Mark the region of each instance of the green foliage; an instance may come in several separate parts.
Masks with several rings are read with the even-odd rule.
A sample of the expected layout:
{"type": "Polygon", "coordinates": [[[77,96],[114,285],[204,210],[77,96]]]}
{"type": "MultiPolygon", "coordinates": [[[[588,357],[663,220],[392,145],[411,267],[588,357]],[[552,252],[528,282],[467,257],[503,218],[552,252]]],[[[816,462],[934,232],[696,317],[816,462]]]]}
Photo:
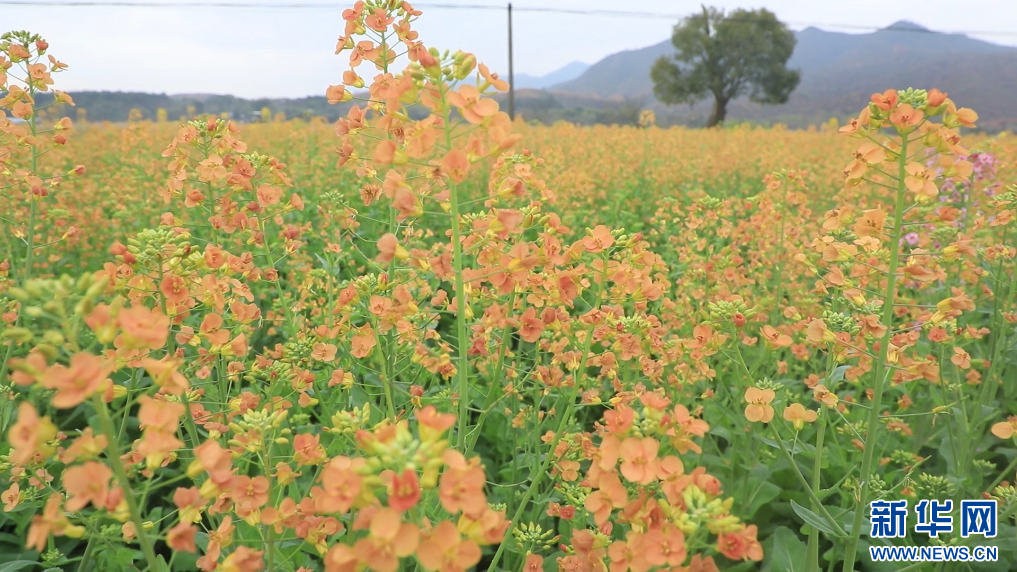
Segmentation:
{"type": "Polygon", "coordinates": [[[768,10],[737,10],[729,14],[717,9],[704,7],[702,13],[690,16],[675,26],[671,40],[678,53],[670,58],[665,56],[658,59],[651,70],[655,97],[667,104],[694,103],[712,94],[715,106],[706,127],[711,127],[725,119],[728,102],[746,94],[752,101],[767,104],[784,103],[800,81],[800,72],[787,69],[786,64],[793,52],[796,41],[793,33],[768,10]]]}

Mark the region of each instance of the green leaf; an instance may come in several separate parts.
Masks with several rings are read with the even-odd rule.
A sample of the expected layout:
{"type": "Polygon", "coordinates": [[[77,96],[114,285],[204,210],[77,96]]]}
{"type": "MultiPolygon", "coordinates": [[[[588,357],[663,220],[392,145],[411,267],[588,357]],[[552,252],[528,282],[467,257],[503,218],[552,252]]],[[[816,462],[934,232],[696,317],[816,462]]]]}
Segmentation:
{"type": "Polygon", "coordinates": [[[721,426],[710,427],[709,433],[723,439],[729,443],[733,441],[733,439],[731,431],[725,427],[721,426]]]}
{"type": "Polygon", "coordinates": [[[804,520],[808,524],[833,537],[839,537],[832,525],[825,517],[821,516],[791,500],[792,507],[796,514],[804,520]]]}
{"type": "Polygon", "coordinates": [[[746,519],[750,518],[764,505],[770,502],[778,496],[782,489],[778,486],[768,481],[764,481],[759,479],[750,479],[747,483],[747,494],[738,500],[748,507],[746,511],[741,516],[746,519]]]}
{"type": "Polygon", "coordinates": [[[0,566],[0,572],[14,572],[38,565],[37,561],[23,560],[19,560],[6,563],[0,566]]]}
{"type": "Polygon", "coordinates": [[[134,551],[127,548],[122,548],[117,551],[115,556],[115,560],[117,564],[125,568],[132,565],[134,560],[134,551]]]}
{"type": "MultiPolygon", "coordinates": [[[[796,454],[807,453],[811,455],[815,455],[815,447],[812,445],[799,440],[795,441],[792,448],[792,442],[787,440],[781,439],[784,444],[784,448],[788,449],[793,455],[796,454]]],[[[781,445],[775,440],[764,437],[759,437],[763,442],[772,448],[779,449],[781,445]]]]}
{"type": "Polygon", "coordinates": [[[807,555],[807,546],[793,531],[786,527],[778,527],[773,534],[773,546],[770,556],[770,565],[772,569],[784,572],[800,572],[805,570],[807,555]]]}
{"type": "Polygon", "coordinates": [[[832,374],[828,381],[830,389],[831,387],[838,382],[844,380],[845,376],[845,372],[852,366],[845,365],[837,367],[832,374]]]}

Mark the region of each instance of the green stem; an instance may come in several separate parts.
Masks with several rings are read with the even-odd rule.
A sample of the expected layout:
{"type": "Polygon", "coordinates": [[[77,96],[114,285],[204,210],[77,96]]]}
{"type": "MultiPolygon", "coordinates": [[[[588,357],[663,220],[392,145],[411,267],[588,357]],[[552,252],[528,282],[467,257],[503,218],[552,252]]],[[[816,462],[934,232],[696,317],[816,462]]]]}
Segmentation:
{"type": "Polygon", "coordinates": [[[863,510],[867,500],[869,489],[869,483],[880,426],[880,410],[888,372],[887,363],[888,349],[892,335],[893,304],[896,290],[899,255],[904,209],[906,168],[909,139],[906,133],[902,138],[900,152],[898,156],[898,167],[894,224],[889,241],[890,257],[883,306],[882,324],[887,328],[881,340],[878,358],[873,373],[873,386],[874,391],[866,431],[860,475],[860,489],[855,509],[850,537],[845,547],[844,572],[853,572],[863,519],[863,510]]]}
{"type": "MultiPolygon", "coordinates": [[[[34,261],[35,235],[34,231],[37,213],[36,196],[29,190],[30,210],[26,241],[27,250],[21,284],[25,285],[32,279],[34,261]]],[[[8,339],[6,349],[0,367],[0,372],[6,375],[8,363],[13,354],[14,342],[8,339]]],[[[30,172],[34,175],[38,167],[38,147],[33,143],[30,147],[30,172]]],[[[36,113],[34,111],[27,122],[34,141],[37,131],[36,122],[36,113]]],[[[24,303],[18,305],[18,315],[14,325],[19,327],[24,310],[24,303]]],[[[29,83],[29,93],[34,102],[37,90],[29,83]]],[[[6,416],[4,426],[0,428],[0,432],[6,432],[6,416]]],[[[8,406],[5,402],[4,407],[8,406]]]]}
{"type": "MultiPolygon", "coordinates": [[[[502,540],[487,570],[497,570],[496,566],[509,542],[507,539],[519,524],[519,520],[530,500],[536,492],[554,459],[553,453],[556,449],[570,420],[575,404],[575,398],[580,386],[579,379],[585,370],[592,343],[595,324],[591,323],[590,327],[586,330],[583,353],[575,375],[565,410],[560,419],[547,455],[539,468],[534,474],[529,487],[515,512],[505,533],[506,540],[502,540]]],[[[608,261],[606,255],[603,260],[603,269],[595,304],[593,309],[599,309],[603,298],[603,293],[606,287],[608,261]]]]}
{"type": "Polygon", "coordinates": [[[775,320],[779,317],[784,285],[783,276],[783,269],[785,253],[785,231],[786,217],[787,191],[787,181],[781,186],[785,189],[783,201],[780,206],[780,229],[779,242],[776,262],[777,266],[776,273],[776,293],[773,307],[771,311],[771,321],[775,320]]]}
{"type": "Polygon", "coordinates": [[[77,572],[86,572],[91,561],[91,554],[94,544],[95,536],[90,534],[82,558],[79,562],[77,569],[77,572]]]}
{"type": "MultiPolygon", "coordinates": [[[[461,216],[459,200],[458,185],[450,180],[449,196],[452,224],[453,264],[455,277],[457,348],[456,362],[458,385],[459,408],[457,418],[457,448],[462,450],[466,443],[466,429],[469,419],[469,375],[468,346],[466,316],[467,303],[463,273],[464,266],[462,242],[461,216]]],[[[451,113],[446,97],[448,86],[442,84],[441,91],[445,113],[444,130],[446,147],[449,152],[452,148],[451,113]]]]}
{"type": "Polygon", "coordinates": [[[131,521],[135,526],[138,540],[146,559],[151,566],[155,564],[156,560],[153,544],[146,534],[143,524],[140,507],[130,485],[128,476],[121,460],[119,443],[105,403],[99,394],[94,394],[93,403],[99,417],[103,432],[108,440],[107,451],[107,456],[114,474],[124,493],[124,498],[128,505],[131,521]]]}
{"type": "MultiPolygon", "coordinates": [[[[472,430],[464,455],[469,457],[479,438],[481,430],[487,418],[489,411],[501,389],[500,381],[512,329],[507,323],[503,330],[500,342],[499,355],[490,384],[485,402],[475,426],[472,430]]],[[[506,312],[511,313],[515,303],[516,294],[514,290],[510,296],[506,312]]]]}
{"type": "Polygon", "coordinates": [[[847,533],[842,529],[837,521],[830,514],[804,476],[788,450],[778,432],[775,424],[771,423],[769,425],[774,438],[778,444],[781,451],[794,472],[800,483],[812,502],[814,506],[817,506],[822,514],[837,534],[842,537],[846,537],[847,533]]]}
{"type": "Polygon", "coordinates": [[[1010,474],[1017,468],[1017,458],[1016,456],[1012,462],[1003,470],[993,482],[985,491],[990,493],[1010,474]]]}
{"type": "MultiPolygon", "coordinates": [[[[824,442],[826,423],[827,422],[825,412],[821,409],[819,414],[820,418],[818,422],[815,453],[813,468],[812,491],[821,491],[821,471],[822,451],[824,442]]],[[[808,545],[808,561],[806,567],[806,571],[819,570],[819,530],[813,526],[809,534],[808,545]]],[[[817,505],[813,500],[813,511],[819,511],[822,504],[817,505]]]]}
{"type": "MultiPolygon", "coordinates": [[[[813,491],[822,491],[821,477],[822,463],[822,454],[824,443],[826,426],[828,422],[826,411],[820,406],[813,468],[813,478],[812,487],[813,491]]],[[[819,539],[819,530],[813,527],[809,534],[808,547],[808,559],[806,567],[807,571],[820,570],[819,539]]],[[[833,352],[827,352],[827,380],[831,379],[835,366],[833,352]]],[[[814,512],[821,510],[814,502],[812,508],[814,512]]]]}

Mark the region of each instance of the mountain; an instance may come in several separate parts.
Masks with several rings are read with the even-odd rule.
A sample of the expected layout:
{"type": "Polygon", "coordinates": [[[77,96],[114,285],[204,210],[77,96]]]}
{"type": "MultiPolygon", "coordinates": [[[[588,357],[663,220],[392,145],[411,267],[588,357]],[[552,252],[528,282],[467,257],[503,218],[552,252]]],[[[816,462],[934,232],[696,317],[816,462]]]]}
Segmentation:
{"type": "Polygon", "coordinates": [[[595,94],[604,97],[617,96],[630,97],[647,96],[652,93],[652,83],[649,76],[649,71],[653,64],[659,57],[673,53],[674,49],[669,39],[642,49],[622,51],[606,57],[593,65],[575,79],[550,86],[551,91],[561,91],[575,93],[595,94]]]}
{"type": "MultiPolygon", "coordinates": [[[[346,113],[352,104],[329,105],[324,96],[313,96],[292,99],[278,98],[245,99],[229,95],[199,94],[175,94],[171,95],[135,92],[81,91],[70,93],[76,104],[76,108],[70,108],[65,105],[58,106],[52,110],[52,114],[73,116],[83,109],[87,111],[87,118],[91,121],[109,121],[118,122],[127,121],[131,109],[136,109],[144,119],[156,119],[159,109],[165,110],[168,119],[172,121],[208,113],[213,114],[227,113],[233,118],[247,120],[259,116],[262,108],[268,108],[273,116],[280,113],[289,118],[312,116],[318,116],[334,121],[346,113]]],[[[39,98],[45,104],[52,100],[46,94],[39,98]]]]}
{"type": "Polygon", "coordinates": [[[515,87],[518,89],[543,89],[554,85],[572,80],[583,74],[591,65],[583,62],[574,61],[559,69],[542,76],[535,76],[524,73],[514,74],[515,87]]]}
{"type": "MultiPolygon", "coordinates": [[[[796,32],[797,46],[787,66],[802,71],[802,82],[785,105],[763,106],[746,101],[735,101],[729,110],[728,120],[781,121],[793,126],[801,126],[824,121],[832,116],[843,118],[856,114],[864,105],[871,93],[889,88],[940,88],[961,105],[975,109],[981,117],[983,126],[1000,128],[1017,124],[1017,99],[1012,95],[1017,87],[1017,48],[995,44],[961,35],[936,33],[906,20],[871,33],[853,34],[825,31],[812,27],[796,32]]],[[[661,56],[674,53],[670,40],[643,49],[619,52],[597,62],[576,79],[552,86],[550,91],[652,99],[652,84],[649,74],[652,63],[661,56]]],[[[702,105],[660,109],[690,119],[704,113],[702,105]]]]}

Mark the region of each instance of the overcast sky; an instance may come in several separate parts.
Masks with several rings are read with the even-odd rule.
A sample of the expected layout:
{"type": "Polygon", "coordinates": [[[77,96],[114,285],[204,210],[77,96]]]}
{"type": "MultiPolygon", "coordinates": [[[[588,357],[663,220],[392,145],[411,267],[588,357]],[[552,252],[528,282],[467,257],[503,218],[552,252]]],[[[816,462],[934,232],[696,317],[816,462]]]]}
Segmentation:
{"type": "MultiPolygon", "coordinates": [[[[59,7],[28,1],[30,5],[6,5],[0,0],[0,25],[5,29],[28,29],[42,34],[51,45],[51,53],[70,65],[70,70],[57,77],[57,88],[68,90],[110,90],[176,93],[216,93],[250,97],[293,97],[322,94],[329,83],[338,83],[348,58],[333,55],[336,37],[342,32],[341,11],[354,1],[325,2],[321,0],[243,0],[260,4],[322,4],[321,8],[207,8],[174,6],[174,0],[144,0],[164,3],[172,7],[59,7]]],[[[999,43],[1017,45],[1017,9],[1013,0],[984,0],[959,4],[954,0],[853,0],[847,3],[824,0],[711,0],[706,3],[727,9],[767,7],[795,30],[813,24],[832,31],[862,32],[850,26],[882,27],[906,18],[934,30],[996,32],[1004,34],[978,36],[999,43]]],[[[515,70],[541,76],[575,60],[592,63],[616,51],[644,47],[668,38],[675,19],[523,12],[515,11],[515,70]]],[[[472,52],[493,69],[507,75],[506,18],[504,10],[427,7],[431,4],[505,6],[504,2],[485,0],[438,0],[415,2],[425,12],[416,25],[426,45],[472,52]]],[[[588,10],[620,10],[683,14],[699,10],[699,0],[516,0],[515,8],[536,7],[588,10]]]]}

